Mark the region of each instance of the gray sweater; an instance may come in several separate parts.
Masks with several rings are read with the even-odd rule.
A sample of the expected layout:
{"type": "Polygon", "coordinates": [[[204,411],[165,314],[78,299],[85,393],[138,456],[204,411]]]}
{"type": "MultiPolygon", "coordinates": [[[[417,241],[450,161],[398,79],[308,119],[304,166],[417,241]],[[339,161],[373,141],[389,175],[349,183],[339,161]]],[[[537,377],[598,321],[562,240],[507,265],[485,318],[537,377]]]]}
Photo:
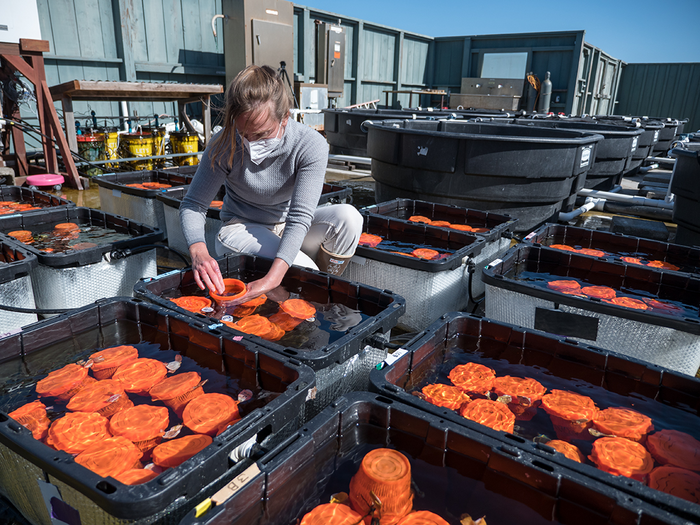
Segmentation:
{"type": "MultiPolygon", "coordinates": [[[[299,250],[309,228],[322,191],[328,157],[328,144],[318,132],[289,118],[281,143],[275,150],[257,166],[251,161],[249,153],[236,132],[236,150],[232,170],[225,169],[218,163],[212,163],[210,156],[213,148],[208,147],[205,151],[192,183],[180,207],[180,220],[184,236],[188,246],[197,242],[205,242],[205,221],[207,208],[223,184],[225,188],[221,218],[224,223],[235,218],[266,225],[285,222],[285,227],[276,256],[291,265],[299,250]]],[[[221,157],[228,160],[229,151],[221,157]]]]}

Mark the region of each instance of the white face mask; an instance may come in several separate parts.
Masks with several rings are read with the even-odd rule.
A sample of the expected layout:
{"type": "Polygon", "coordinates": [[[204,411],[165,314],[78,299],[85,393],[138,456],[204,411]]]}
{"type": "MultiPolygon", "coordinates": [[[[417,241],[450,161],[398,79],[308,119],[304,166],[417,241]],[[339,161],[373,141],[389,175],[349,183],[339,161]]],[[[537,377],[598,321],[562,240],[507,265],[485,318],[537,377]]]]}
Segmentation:
{"type": "Polygon", "coordinates": [[[243,139],[244,144],[248,149],[251,159],[254,164],[258,165],[278,147],[282,139],[278,137],[281,126],[281,122],[278,126],[276,135],[271,138],[261,139],[254,141],[250,141],[246,138],[243,139]]]}

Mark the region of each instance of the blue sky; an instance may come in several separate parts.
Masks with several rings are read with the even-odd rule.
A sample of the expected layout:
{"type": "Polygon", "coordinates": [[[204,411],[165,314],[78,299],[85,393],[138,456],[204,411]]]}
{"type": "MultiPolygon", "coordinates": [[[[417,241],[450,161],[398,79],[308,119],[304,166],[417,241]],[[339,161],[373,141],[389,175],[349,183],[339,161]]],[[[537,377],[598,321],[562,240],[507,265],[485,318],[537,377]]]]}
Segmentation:
{"type": "Polygon", "coordinates": [[[539,32],[573,30],[586,30],[585,41],[615,58],[631,63],[700,62],[700,0],[676,0],[669,2],[654,0],[567,0],[545,1],[505,0],[376,0],[303,0],[294,3],[301,5],[432,37],[445,36],[539,32]]]}

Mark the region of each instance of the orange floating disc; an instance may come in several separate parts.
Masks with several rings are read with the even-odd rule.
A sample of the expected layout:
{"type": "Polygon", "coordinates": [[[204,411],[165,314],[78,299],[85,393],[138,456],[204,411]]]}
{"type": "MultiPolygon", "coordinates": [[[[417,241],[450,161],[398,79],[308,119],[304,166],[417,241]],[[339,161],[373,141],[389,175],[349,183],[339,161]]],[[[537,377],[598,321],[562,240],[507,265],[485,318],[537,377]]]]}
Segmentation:
{"type": "Polygon", "coordinates": [[[108,419],[96,413],[74,412],[76,413],[68,413],[60,419],[54,421],[49,429],[49,434],[46,441],[48,445],[58,450],[62,450],[70,454],[78,454],[94,443],[99,442],[111,437],[108,427],[109,423],[108,419]]]}
{"type": "Polygon", "coordinates": [[[647,265],[648,267],[664,269],[669,270],[678,271],[680,268],[677,266],[667,262],[655,260],[654,261],[650,261],[647,265]]]}
{"type": "Polygon", "coordinates": [[[646,310],[650,307],[642,301],[634,298],[628,297],[616,297],[610,300],[604,299],[603,301],[608,303],[630,308],[641,310],[646,310]]]}
{"type": "Polygon", "coordinates": [[[648,436],[646,443],[647,448],[657,462],[663,465],[668,465],[680,467],[691,470],[700,472],[700,441],[688,434],[676,430],[664,429],[648,436]]]}
{"type": "Polygon", "coordinates": [[[429,511],[416,511],[409,514],[399,521],[397,525],[448,525],[450,524],[438,515],[429,511]]]}
{"type": "Polygon", "coordinates": [[[219,294],[214,290],[209,290],[209,294],[217,304],[224,304],[231,302],[245,294],[247,290],[245,283],[237,279],[224,279],[225,290],[223,294],[219,294]]]}
{"type": "Polygon", "coordinates": [[[593,418],[593,426],[602,433],[625,438],[639,442],[649,432],[653,429],[652,420],[648,417],[631,409],[611,407],[604,410],[600,410],[593,418]]]}
{"type": "Polygon", "coordinates": [[[134,360],[138,359],[138,351],[135,347],[127,345],[122,345],[101,350],[92,354],[89,358],[93,361],[92,370],[96,379],[101,380],[110,378],[119,366],[134,360]]]}
{"type": "Polygon", "coordinates": [[[610,287],[604,286],[588,286],[581,288],[581,293],[588,296],[603,299],[613,299],[616,295],[616,291],[610,287]]]}
{"type": "Polygon", "coordinates": [[[418,248],[411,252],[413,256],[423,259],[428,260],[432,260],[438,257],[440,254],[438,251],[430,249],[422,248],[418,248]]]}
{"type": "Polygon", "coordinates": [[[577,295],[581,295],[581,288],[580,284],[576,281],[572,280],[555,280],[553,281],[547,282],[547,287],[556,291],[566,294],[577,295]]]}
{"type": "Polygon", "coordinates": [[[527,407],[540,400],[547,390],[541,383],[531,378],[523,378],[508,376],[502,376],[495,379],[493,385],[494,392],[499,396],[507,395],[512,398],[511,403],[527,407]]]}
{"type": "Polygon", "coordinates": [[[643,481],[653,468],[654,462],[648,451],[639,443],[624,438],[614,437],[602,437],[593,442],[592,452],[588,459],[595,463],[599,469],[615,475],[620,475],[643,481]]]}
{"type": "Polygon", "coordinates": [[[270,322],[276,325],[280,328],[286,332],[288,331],[295,330],[293,329],[305,320],[290,315],[283,311],[279,311],[269,317],[270,322]]]}
{"type": "Polygon", "coordinates": [[[152,387],[156,385],[166,377],[168,370],[162,362],[152,359],[144,358],[140,358],[120,366],[111,378],[118,381],[126,392],[132,393],[143,396],[146,396],[152,387]]]}
{"type": "Polygon", "coordinates": [[[648,298],[641,298],[645,303],[652,308],[668,314],[673,314],[682,313],[683,309],[675,305],[654,299],[648,298]]]}
{"type": "Polygon", "coordinates": [[[230,327],[245,333],[262,337],[270,333],[272,324],[266,317],[259,315],[250,315],[239,319],[241,320],[235,322],[227,321],[223,321],[223,323],[230,327]]]}
{"type": "Polygon", "coordinates": [[[213,440],[210,436],[201,434],[195,434],[180,438],[166,441],[154,448],[152,452],[152,459],[155,464],[165,468],[176,467],[195,455],[211,444],[213,440]]]}
{"type": "Polygon", "coordinates": [[[670,466],[660,466],[653,469],[648,477],[648,486],[652,488],[695,503],[700,505],[700,475],[682,468],[670,466]]]}
{"type": "Polygon", "coordinates": [[[563,440],[578,439],[589,440],[593,438],[587,431],[598,410],[593,400],[589,397],[580,395],[573,392],[554,389],[544,396],[541,401],[543,409],[549,414],[558,437],[563,440]]]}
{"type": "Polygon", "coordinates": [[[301,299],[289,299],[280,304],[280,309],[290,315],[300,319],[308,319],[314,316],[316,312],[316,308],[308,302],[301,299]]]}
{"type": "Polygon", "coordinates": [[[379,236],[366,233],[361,233],[358,244],[364,246],[375,247],[382,242],[383,238],[379,236]]]}
{"type": "Polygon", "coordinates": [[[473,362],[457,366],[450,371],[448,377],[453,384],[466,392],[482,395],[486,395],[492,388],[496,374],[494,370],[483,365],[473,362]]]}
{"type": "Polygon", "coordinates": [[[431,384],[422,388],[422,392],[425,397],[425,400],[434,405],[455,410],[459,409],[463,404],[471,401],[470,397],[459,387],[440,384],[431,384]]]}
{"type": "Polygon", "coordinates": [[[640,265],[644,265],[640,258],[630,257],[621,257],[621,260],[626,263],[640,265]]]}
{"type": "Polygon", "coordinates": [[[212,436],[216,435],[219,430],[226,427],[230,422],[240,419],[237,401],[227,395],[216,393],[208,393],[197,397],[188,404],[183,413],[183,424],[191,430],[196,433],[204,434],[212,436]]]}
{"type": "Polygon", "coordinates": [[[565,441],[561,440],[551,440],[545,444],[551,447],[561,453],[568,458],[574,461],[581,463],[585,462],[585,457],[576,446],[565,441]]]}
{"type": "Polygon", "coordinates": [[[548,247],[555,249],[566,251],[576,252],[577,250],[574,248],[570,246],[562,244],[553,244],[548,247]]]}
{"type": "Polygon", "coordinates": [[[116,476],[127,470],[142,467],[140,460],[142,453],[132,442],[123,437],[116,436],[102,440],[91,445],[75,457],[75,462],[84,466],[102,477],[116,476]]]}
{"type": "Polygon", "coordinates": [[[195,372],[185,372],[168,377],[164,379],[150,390],[149,393],[153,401],[162,400],[165,405],[173,409],[181,418],[182,412],[189,401],[203,394],[203,390],[201,386],[201,377],[199,373],[195,372]]]}
{"type": "Polygon", "coordinates": [[[459,224],[451,224],[449,227],[456,230],[470,232],[476,231],[471,226],[459,224]]]}
{"type": "Polygon", "coordinates": [[[598,257],[603,257],[607,254],[603,251],[594,249],[586,248],[582,248],[577,250],[576,249],[577,253],[598,257]]]}
{"type": "Polygon", "coordinates": [[[65,232],[76,231],[80,229],[78,225],[74,223],[70,222],[66,222],[68,223],[62,223],[58,224],[53,228],[56,230],[60,232],[65,232]]]}
{"type": "Polygon", "coordinates": [[[74,395],[84,386],[95,381],[88,377],[88,369],[77,364],[71,363],[57,370],[50,372],[47,377],[37,382],[36,391],[39,397],[55,397],[61,401],[66,401],[74,395]]]}
{"type": "Polygon", "coordinates": [[[449,222],[447,221],[432,221],[431,224],[432,226],[443,227],[450,227],[453,225],[449,222]]]}
{"type": "Polygon", "coordinates": [[[145,182],[142,184],[145,188],[150,189],[163,189],[170,188],[173,186],[172,185],[164,183],[152,182],[145,182]]]}
{"type": "Polygon", "coordinates": [[[98,381],[81,389],[78,393],[71,398],[67,405],[68,409],[75,412],[95,412],[104,417],[109,418],[118,412],[129,407],[133,407],[133,403],[126,394],[121,383],[110,378],[109,380],[98,381]]]}
{"type": "Polygon", "coordinates": [[[12,231],[8,233],[9,236],[14,238],[19,241],[25,243],[29,243],[33,242],[33,235],[31,231],[25,230],[18,230],[16,231],[12,231]]]}
{"type": "Polygon", "coordinates": [[[240,306],[247,307],[257,307],[263,305],[267,300],[267,295],[263,294],[259,296],[246,302],[241,304],[240,306]]]}
{"type": "Polygon", "coordinates": [[[48,434],[48,430],[51,423],[47,415],[46,408],[44,404],[39,401],[33,401],[22,406],[7,415],[32,432],[34,439],[39,440],[43,440],[48,434]]]}
{"type": "Polygon", "coordinates": [[[511,410],[503,403],[486,399],[477,399],[463,406],[460,410],[460,415],[466,418],[496,430],[500,430],[511,433],[514,431],[515,416],[511,410]]]}
{"type": "Polygon", "coordinates": [[[286,332],[280,327],[273,323],[270,323],[270,331],[266,334],[262,336],[263,339],[274,342],[280,340],[284,336],[286,332]]]}
{"type": "Polygon", "coordinates": [[[411,222],[422,223],[430,224],[433,222],[427,217],[418,215],[416,216],[410,216],[407,220],[411,222]]]}
{"type": "Polygon", "coordinates": [[[200,296],[184,296],[176,298],[169,299],[180,307],[186,310],[196,313],[200,313],[203,308],[211,306],[212,302],[209,298],[204,297],[200,296]]]}
{"type": "Polygon", "coordinates": [[[221,209],[223,205],[223,201],[222,201],[215,200],[210,203],[210,207],[212,208],[221,209]]]}
{"type": "Polygon", "coordinates": [[[356,525],[363,521],[363,517],[348,506],[349,505],[334,503],[330,503],[317,506],[311,511],[303,516],[300,525],[356,525]]]}
{"type": "Polygon", "coordinates": [[[169,413],[167,408],[147,405],[138,405],[123,410],[114,415],[110,421],[110,432],[116,436],[121,436],[133,442],[143,453],[147,453],[160,442],[163,434],[168,430],[169,422],[169,413]]]}
{"type": "Polygon", "coordinates": [[[116,476],[111,476],[116,480],[126,485],[137,485],[145,483],[157,477],[157,473],[152,470],[140,468],[138,469],[133,469],[127,470],[116,476]]]}

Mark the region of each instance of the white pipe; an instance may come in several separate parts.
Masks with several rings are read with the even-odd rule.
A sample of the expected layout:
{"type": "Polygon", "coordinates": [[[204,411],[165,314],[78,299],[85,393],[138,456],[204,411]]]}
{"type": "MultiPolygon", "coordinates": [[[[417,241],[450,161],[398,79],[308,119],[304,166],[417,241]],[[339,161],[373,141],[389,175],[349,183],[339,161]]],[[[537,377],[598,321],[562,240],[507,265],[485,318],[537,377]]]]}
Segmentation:
{"type": "Polygon", "coordinates": [[[589,211],[595,207],[595,202],[590,201],[578,208],[569,212],[560,212],[558,218],[559,221],[567,222],[571,220],[585,212],[589,211]]]}
{"type": "Polygon", "coordinates": [[[648,157],[647,156],[646,161],[660,163],[676,164],[676,160],[675,158],[655,157],[648,157]]]}
{"type": "MultiPolygon", "coordinates": [[[[127,101],[123,100],[120,103],[122,116],[127,117],[128,119],[129,115],[127,101]]],[[[129,132],[128,131],[128,124],[127,119],[123,119],[122,124],[123,122],[123,131],[129,132]]]]}
{"type": "Polygon", "coordinates": [[[669,209],[673,209],[674,204],[665,200],[650,199],[645,197],[614,193],[584,188],[578,191],[578,195],[583,196],[598,197],[612,201],[624,202],[637,205],[655,207],[669,209]]]}
{"type": "Polygon", "coordinates": [[[346,161],[351,163],[371,165],[371,157],[365,157],[348,155],[332,154],[328,155],[329,160],[346,161]]]}
{"type": "Polygon", "coordinates": [[[216,39],[217,36],[216,27],[216,19],[219,18],[223,19],[226,17],[225,16],[221,14],[216,14],[218,15],[214,15],[211,21],[211,24],[213,35],[216,39]]]}

